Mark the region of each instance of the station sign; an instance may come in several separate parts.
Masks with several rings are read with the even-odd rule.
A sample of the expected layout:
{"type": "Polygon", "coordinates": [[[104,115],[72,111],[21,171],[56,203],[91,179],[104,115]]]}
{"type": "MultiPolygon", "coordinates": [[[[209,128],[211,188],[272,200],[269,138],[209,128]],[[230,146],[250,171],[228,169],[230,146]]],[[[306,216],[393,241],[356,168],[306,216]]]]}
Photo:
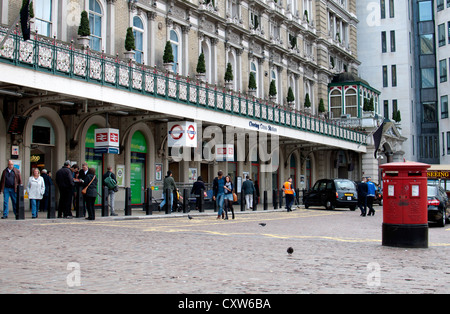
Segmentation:
{"type": "Polygon", "coordinates": [[[188,121],[179,121],[175,122],[168,122],[167,126],[168,134],[168,147],[197,147],[197,123],[188,121]]]}

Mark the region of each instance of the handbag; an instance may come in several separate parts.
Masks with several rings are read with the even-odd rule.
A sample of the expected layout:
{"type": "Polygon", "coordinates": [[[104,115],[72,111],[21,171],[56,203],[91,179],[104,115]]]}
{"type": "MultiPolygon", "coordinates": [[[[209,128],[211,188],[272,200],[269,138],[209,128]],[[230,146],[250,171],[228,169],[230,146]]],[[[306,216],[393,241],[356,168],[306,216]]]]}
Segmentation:
{"type": "Polygon", "coordinates": [[[95,177],[95,174],[93,178],[88,185],[80,192],[84,195],[87,193],[87,190],[91,183],[92,183],[96,176],[95,177]]]}
{"type": "Polygon", "coordinates": [[[233,192],[232,195],[233,193],[233,201],[236,202],[237,202],[238,198],[236,193],[233,192]]]}

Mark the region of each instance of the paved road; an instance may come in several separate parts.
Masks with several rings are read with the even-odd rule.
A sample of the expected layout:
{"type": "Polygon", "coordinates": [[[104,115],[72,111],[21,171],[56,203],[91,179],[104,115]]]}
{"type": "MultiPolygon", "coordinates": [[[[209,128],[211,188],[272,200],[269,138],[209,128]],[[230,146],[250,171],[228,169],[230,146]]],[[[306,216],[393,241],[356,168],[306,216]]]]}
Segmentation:
{"type": "Polygon", "coordinates": [[[108,217],[90,221],[82,219],[44,219],[17,221],[10,219],[0,221],[1,252],[0,257],[0,293],[249,293],[448,293],[450,289],[450,227],[429,229],[429,249],[406,249],[385,247],[381,245],[382,208],[378,208],[375,217],[360,217],[358,212],[343,210],[329,211],[317,208],[301,209],[288,213],[283,211],[238,213],[235,220],[216,220],[215,215],[195,215],[191,221],[184,215],[156,216],[129,219],[108,217]],[[285,250],[291,246],[295,251],[290,256],[285,250]]]}

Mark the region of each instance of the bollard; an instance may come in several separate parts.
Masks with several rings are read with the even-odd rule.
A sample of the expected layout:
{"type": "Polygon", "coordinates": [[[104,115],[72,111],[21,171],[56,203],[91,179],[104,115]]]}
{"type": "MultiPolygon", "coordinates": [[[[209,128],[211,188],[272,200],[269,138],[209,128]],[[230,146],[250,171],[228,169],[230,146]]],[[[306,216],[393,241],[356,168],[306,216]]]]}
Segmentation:
{"type": "Polygon", "coordinates": [[[240,195],[240,209],[241,211],[245,211],[245,197],[243,192],[241,192],[240,195]]]}
{"type": "Polygon", "coordinates": [[[277,194],[277,190],[273,189],[273,193],[272,197],[273,205],[274,209],[278,209],[278,204],[277,200],[278,200],[277,194]]]}
{"type": "Polygon", "coordinates": [[[108,187],[104,186],[102,189],[101,204],[101,213],[102,217],[104,217],[109,216],[108,201],[108,197],[109,191],[108,187]]]}
{"type": "Polygon", "coordinates": [[[132,215],[131,208],[131,188],[127,187],[125,189],[125,209],[124,207],[125,216],[130,216],[132,215]]]}
{"type": "Polygon", "coordinates": [[[146,191],[146,201],[144,205],[146,213],[146,215],[152,215],[152,190],[151,188],[147,188],[146,191]]]}
{"type": "MultiPolygon", "coordinates": [[[[165,207],[165,214],[170,214],[172,209],[172,204],[170,204],[170,193],[171,193],[169,189],[167,189],[163,192],[165,193],[165,198],[166,202],[165,207]]],[[[172,196],[173,198],[173,195],[172,196]]]]}
{"type": "Polygon", "coordinates": [[[49,202],[47,210],[47,217],[48,219],[52,219],[56,218],[56,202],[55,187],[56,186],[52,185],[49,187],[48,202],[49,202]]]}
{"type": "Polygon", "coordinates": [[[264,191],[263,194],[263,210],[268,210],[268,198],[267,191],[264,191]]]}
{"type": "Polygon", "coordinates": [[[187,213],[189,212],[188,207],[188,193],[189,193],[187,189],[184,189],[183,192],[183,213],[187,213]]]}
{"type": "Polygon", "coordinates": [[[81,185],[76,185],[77,195],[75,202],[76,218],[80,218],[85,216],[85,209],[84,202],[84,198],[81,192],[83,188],[81,185]]]}
{"type": "Polygon", "coordinates": [[[204,212],[204,205],[203,207],[204,203],[203,205],[204,201],[204,189],[201,189],[199,199],[200,197],[199,206],[199,212],[204,212]]]}
{"type": "Polygon", "coordinates": [[[278,193],[279,197],[279,208],[281,209],[283,206],[283,192],[281,189],[278,193]]]}
{"type": "Polygon", "coordinates": [[[17,186],[16,201],[16,220],[24,220],[25,218],[25,214],[24,195],[24,187],[23,185],[19,185],[17,186]]]}

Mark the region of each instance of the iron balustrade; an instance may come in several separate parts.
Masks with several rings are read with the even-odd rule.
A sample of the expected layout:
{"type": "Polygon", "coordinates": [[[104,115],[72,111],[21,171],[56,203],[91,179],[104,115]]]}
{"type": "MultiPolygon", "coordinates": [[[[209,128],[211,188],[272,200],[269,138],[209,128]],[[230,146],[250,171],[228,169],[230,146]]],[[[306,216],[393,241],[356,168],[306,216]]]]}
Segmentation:
{"type": "MultiPolygon", "coordinates": [[[[5,42],[3,47],[0,51],[0,62],[7,63],[41,72],[47,72],[56,76],[62,76],[111,87],[131,92],[203,108],[256,120],[277,126],[292,128],[296,130],[318,134],[354,143],[365,145],[366,134],[343,127],[336,122],[323,119],[287,108],[279,107],[274,103],[239,92],[232,91],[187,77],[159,70],[154,67],[148,66],[131,61],[127,62],[117,56],[111,56],[88,49],[78,49],[73,44],[35,35],[34,39],[24,41],[17,29],[5,42]]],[[[6,33],[6,28],[0,28],[0,42],[4,37],[6,33]]]]}

